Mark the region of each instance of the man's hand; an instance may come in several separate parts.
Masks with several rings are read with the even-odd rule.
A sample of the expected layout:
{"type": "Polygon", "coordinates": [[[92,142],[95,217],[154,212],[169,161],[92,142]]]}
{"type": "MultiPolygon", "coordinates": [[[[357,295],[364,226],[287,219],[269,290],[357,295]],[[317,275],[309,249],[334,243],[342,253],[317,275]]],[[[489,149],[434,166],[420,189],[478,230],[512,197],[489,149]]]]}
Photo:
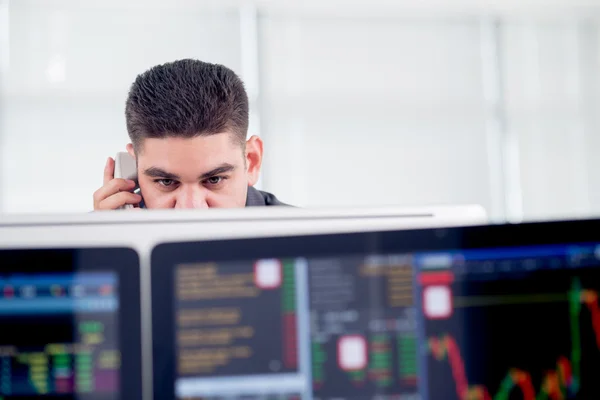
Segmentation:
{"type": "Polygon", "coordinates": [[[114,178],[115,161],[109,157],[105,166],[104,173],[103,186],[95,192],[93,196],[94,204],[94,210],[112,210],[117,209],[127,204],[137,205],[143,199],[140,195],[130,192],[135,186],[135,181],[117,178],[114,178]]]}

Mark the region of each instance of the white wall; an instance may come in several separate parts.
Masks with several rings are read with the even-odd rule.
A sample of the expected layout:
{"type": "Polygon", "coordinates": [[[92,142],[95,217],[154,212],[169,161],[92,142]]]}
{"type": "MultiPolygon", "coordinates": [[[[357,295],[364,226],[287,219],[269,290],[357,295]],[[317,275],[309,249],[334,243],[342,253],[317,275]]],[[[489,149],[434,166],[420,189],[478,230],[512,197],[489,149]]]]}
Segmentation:
{"type": "Polygon", "coordinates": [[[265,184],[275,189],[284,198],[291,198],[305,205],[427,204],[476,202],[486,206],[490,205],[482,103],[478,25],[472,22],[399,22],[393,18],[375,20],[283,17],[261,20],[265,93],[265,113],[268,117],[263,128],[271,150],[268,154],[265,184]]]}
{"type": "Polygon", "coordinates": [[[597,113],[599,88],[597,80],[598,62],[598,23],[565,20],[565,21],[540,22],[533,26],[523,22],[510,22],[505,24],[502,34],[503,46],[502,67],[505,79],[506,111],[509,130],[518,137],[520,148],[520,176],[523,198],[523,214],[528,218],[560,217],[598,215],[600,210],[597,193],[600,188],[600,182],[594,179],[598,164],[594,155],[599,143],[600,133],[594,120],[597,113]]]}
{"type": "Polygon", "coordinates": [[[188,57],[226,64],[247,81],[253,101],[252,132],[263,136],[267,149],[261,186],[288,202],[305,206],[332,205],[417,205],[447,203],[480,203],[497,219],[581,216],[600,213],[600,186],[593,180],[597,162],[594,151],[600,141],[597,122],[598,86],[598,2],[553,1],[539,4],[534,1],[476,2],[464,0],[449,5],[435,0],[417,2],[351,1],[342,7],[334,1],[258,1],[257,39],[254,43],[252,19],[240,18],[239,1],[157,1],[0,0],[8,9],[9,29],[0,29],[0,44],[8,70],[3,70],[0,109],[1,164],[0,169],[0,209],[5,212],[53,212],[90,210],[92,193],[101,183],[103,162],[127,143],[123,112],[127,89],[137,74],[158,63],[188,57]],[[496,16],[499,22],[497,58],[487,58],[486,21],[496,16]],[[498,82],[497,105],[488,97],[495,78],[498,82]],[[505,146],[512,137],[516,146],[505,146]]]}
{"type": "Polygon", "coordinates": [[[597,22],[565,17],[541,18],[500,18],[495,78],[499,80],[499,109],[487,114],[486,83],[484,60],[483,18],[409,19],[395,17],[345,18],[302,16],[287,13],[266,17],[261,21],[265,83],[265,112],[269,117],[263,129],[273,149],[287,149],[268,153],[265,184],[284,196],[306,205],[329,204],[419,204],[476,202],[485,206],[495,218],[535,219],[588,216],[600,214],[599,185],[593,178],[596,160],[593,153],[600,138],[594,118],[599,90],[596,74],[598,63],[597,22]],[[502,152],[486,133],[486,123],[496,111],[502,117],[501,141],[516,138],[516,153],[504,155],[504,180],[494,182],[495,166],[488,150],[502,152]],[[501,195],[495,195],[495,185],[501,185],[501,195]],[[509,199],[516,192],[517,202],[509,199]]]}

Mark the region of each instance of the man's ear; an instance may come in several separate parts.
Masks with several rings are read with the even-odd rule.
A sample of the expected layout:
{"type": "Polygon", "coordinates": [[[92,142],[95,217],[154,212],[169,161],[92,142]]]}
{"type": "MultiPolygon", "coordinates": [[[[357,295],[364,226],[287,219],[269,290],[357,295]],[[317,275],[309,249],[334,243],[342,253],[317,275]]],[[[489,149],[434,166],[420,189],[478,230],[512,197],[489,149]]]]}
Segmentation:
{"type": "Polygon", "coordinates": [[[126,149],[129,154],[135,159],[135,153],[134,148],[131,142],[126,145],[126,149]]]}
{"type": "Polygon", "coordinates": [[[246,143],[246,162],[248,177],[248,186],[254,186],[258,180],[261,167],[262,163],[263,153],[263,143],[261,139],[257,136],[251,136],[246,143]]]}

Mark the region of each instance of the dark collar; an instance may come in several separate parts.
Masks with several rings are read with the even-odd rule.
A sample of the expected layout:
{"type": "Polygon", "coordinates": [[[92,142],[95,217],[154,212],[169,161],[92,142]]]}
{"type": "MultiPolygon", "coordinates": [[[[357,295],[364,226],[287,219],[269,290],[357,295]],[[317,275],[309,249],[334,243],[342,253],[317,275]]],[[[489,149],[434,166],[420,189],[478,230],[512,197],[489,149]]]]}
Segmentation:
{"type": "Polygon", "coordinates": [[[246,207],[261,206],[286,206],[288,205],[279,201],[273,194],[255,189],[254,187],[248,187],[247,198],[246,203],[246,207]]]}
{"type": "Polygon", "coordinates": [[[264,197],[262,193],[258,190],[253,187],[249,186],[247,192],[246,207],[259,206],[266,206],[266,202],[264,197]]]}

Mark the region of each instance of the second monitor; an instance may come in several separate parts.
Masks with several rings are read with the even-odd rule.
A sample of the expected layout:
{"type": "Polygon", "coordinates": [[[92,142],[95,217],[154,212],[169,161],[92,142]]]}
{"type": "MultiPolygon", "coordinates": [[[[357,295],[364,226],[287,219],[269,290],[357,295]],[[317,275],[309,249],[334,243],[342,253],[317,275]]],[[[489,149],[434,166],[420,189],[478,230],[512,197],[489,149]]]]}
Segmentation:
{"type": "Polygon", "coordinates": [[[202,399],[365,399],[380,395],[384,398],[418,399],[418,378],[416,313],[413,303],[413,275],[409,256],[381,255],[375,234],[350,234],[219,241],[159,245],[152,254],[154,372],[155,398],[202,399]]]}

